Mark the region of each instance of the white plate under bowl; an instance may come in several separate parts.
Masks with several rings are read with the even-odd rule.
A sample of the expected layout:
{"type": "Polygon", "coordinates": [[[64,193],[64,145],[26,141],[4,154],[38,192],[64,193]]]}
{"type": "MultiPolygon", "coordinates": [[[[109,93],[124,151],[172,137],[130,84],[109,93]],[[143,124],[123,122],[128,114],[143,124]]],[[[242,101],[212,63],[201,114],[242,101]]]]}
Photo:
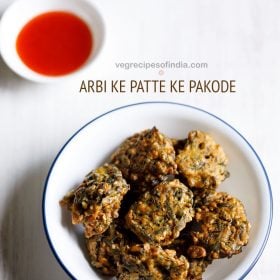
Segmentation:
{"type": "Polygon", "coordinates": [[[99,54],[104,42],[105,32],[104,24],[102,18],[93,4],[86,0],[17,0],[12,3],[3,14],[0,23],[0,52],[7,65],[16,73],[22,77],[35,82],[61,82],[82,74],[88,67],[92,65],[99,54]],[[26,23],[38,15],[50,11],[66,11],[74,14],[83,20],[88,26],[93,36],[93,48],[89,57],[82,67],[68,74],[57,76],[49,76],[40,74],[32,70],[23,63],[16,50],[16,41],[19,33],[26,23]]]}
{"type": "Polygon", "coordinates": [[[57,259],[64,269],[72,278],[81,280],[96,279],[104,279],[90,265],[85,251],[81,227],[70,225],[70,214],[59,206],[59,201],[65,193],[82,181],[85,175],[91,170],[101,165],[123,140],[134,133],[155,126],[168,136],[178,138],[185,138],[188,132],[195,129],[202,130],[211,134],[217,142],[221,144],[229,158],[228,168],[231,175],[219,188],[220,191],[225,191],[240,199],[244,203],[251,226],[250,241],[241,254],[234,256],[230,259],[217,260],[209,267],[204,275],[205,280],[230,280],[243,279],[251,270],[259,258],[264,248],[268,238],[272,221],[272,194],[267,174],[259,157],[247,140],[231,126],[217,117],[205,111],[187,105],[165,102],[150,102],[130,105],[115,109],[96,118],[84,126],[72,136],[62,148],[53,163],[46,180],[43,198],[43,217],[46,234],[51,248],[57,259]]]}

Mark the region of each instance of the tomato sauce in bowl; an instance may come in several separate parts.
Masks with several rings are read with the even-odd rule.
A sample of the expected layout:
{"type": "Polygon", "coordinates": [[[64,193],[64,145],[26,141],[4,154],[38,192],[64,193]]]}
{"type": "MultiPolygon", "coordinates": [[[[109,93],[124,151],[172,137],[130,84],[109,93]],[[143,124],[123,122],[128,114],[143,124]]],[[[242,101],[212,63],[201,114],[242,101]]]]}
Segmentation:
{"type": "Polygon", "coordinates": [[[25,24],[19,33],[16,42],[16,50],[23,63],[32,70],[40,74],[48,76],[60,76],[69,74],[77,70],[83,66],[91,55],[93,49],[94,39],[92,34],[87,24],[81,19],[73,13],[62,11],[50,11],[38,15],[25,24]]]}

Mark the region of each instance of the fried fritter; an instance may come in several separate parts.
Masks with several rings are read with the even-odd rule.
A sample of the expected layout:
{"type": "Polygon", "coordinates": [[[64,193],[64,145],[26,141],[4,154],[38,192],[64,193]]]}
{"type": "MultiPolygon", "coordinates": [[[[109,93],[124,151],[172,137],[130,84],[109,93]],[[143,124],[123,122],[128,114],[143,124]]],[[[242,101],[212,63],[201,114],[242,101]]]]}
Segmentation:
{"type": "Polygon", "coordinates": [[[122,247],[124,247],[125,237],[117,228],[116,224],[112,223],[109,227],[105,233],[99,235],[95,235],[88,239],[86,237],[86,244],[87,248],[90,258],[92,266],[100,270],[103,274],[113,276],[117,276],[117,267],[119,263],[122,247]]]}
{"type": "Polygon", "coordinates": [[[72,223],[75,224],[83,223],[85,230],[85,236],[88,238],[94,235],[105,232],[114,218],[118,217],[118,212],[120,208],[123,197],[129,189],[129,186],[123,178],[119,169],[115,166],[111,164],[106,164],[91,172],[85,177],[83,182],[75,189],[68,193],[59,203],[63,206],[67,206],[72,214],[72,223]]]}
{"type": "Polygon", "coordinates": [[[183,184],[178,180],[176,179],[168,182],[162,182],[151,190],[144,193],[142,197],[132,205],[125,218],[126,220],[126,227],[135,233],[142,242],[146,242],[157,243],[161,245],[169,245],[174,239],[178,237],[180,232],[186,225],[186,223],[192,220],[193,212],[192,204],[193,202],[193,193],[183,184]]]}
{"type": "Polygon", "coordinates": [[[207,259],[211,260],[226,257],[230,257],[241,252],[243,246],[247,245],[249,238],[250,223],[248,222],[243,204],[237,199],[226,193],[221,192],[209,197],[204,205],[195,209],[195,214],[192,225],[191,234],[194,244],[204,247],[207,253],[207,259]]]}
{"type": "Polygon", "coordinates": [[[189,187],[195,191],[198,196],[203,197],[214,192],[219,184],[229,176],[229,173],[226,168],[228,160],[221,146],[215,142],[211,136],[201,131],[192,131],[188,134],[188,138],[183,149],[179,150],[178,154],[176,157],[176,161],[180,175],[185,179],[189,187]]]}
{"type": "Polygon", "coordinates": [[[176,255],[176,251],[172,250],[164,250],[159,246],[146,243],[144,244],[138,244],[131,246],[127,246],[123,255],[122,253],[121,264],[119,267],[119,274],[118,279],[126,280],[138,280],[142,279],[157,280],[185,280],[187,276],[189,265],[188,261],[184,256],[178,257],[176,255]]]}
{"type": "Polygon", "coordinates": [[[111,157],[111,162],[117,166],[121,171],[125,179],[135,187],[143,190],[144,191],[152,186],[156,185],[168,177],[177,174],[177,166],[175,162],[175,152],[171,140],[161,133],[155,127],[151,129],[143,131],[132,136],[125,140],[117,150],[111,157]]]}
{"type": "Polygon", "coordinates": [[[202,276],[205,271],[207,267],[211,262],[208,261],[204,259],[198,259],[200,260],[195,259],[194,260],[190,260],[189,263],[190,264],[187,277],[186,280],[201,280],[203,279],[202,276]]]}
{"type": "Polygon", "coordinates": [[[202,276],[205,271],[207,267],[212,261],[205,259],[206,255],[206,251],[202,246],[193,245],[192,238],[189,230],[192,226],[190,225],[194,222],[191,222],[180,232],[180,236],[176,239],[169,246],[165,247],[169,249],[175,250],[178,256],[184,255],[188,260],[190,265],[189,267],[188,274],[186,280],[202,280],[202,276]]]}

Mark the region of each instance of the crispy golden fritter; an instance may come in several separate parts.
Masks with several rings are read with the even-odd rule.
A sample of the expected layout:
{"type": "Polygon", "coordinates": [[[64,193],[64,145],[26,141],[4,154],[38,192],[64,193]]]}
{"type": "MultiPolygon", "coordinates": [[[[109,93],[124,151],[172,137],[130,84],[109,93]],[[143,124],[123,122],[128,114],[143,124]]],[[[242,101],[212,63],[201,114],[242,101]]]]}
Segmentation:
{"type": "Polygon", "coordinates": [[[189,264],[187,260],[184,256],[178,257],[176,255],[176,251],[172,250],[164,250],[159,246],[146,243],[144,244],[138,244],[130,246],[126,246],[125,253],[122,254],[121,260],[121,264],[119,267],[119,274],[118,279],[127,280],[149,279],[152,280],[185,280],[188,272],[189,264]]]}
{"type": "Polygon", "coordinates": [[[207,267],[213,261],[206,259],[206,251],[204,247],[193,245],[189,245],[193,243],[192,242],[190,233],[188,232],[188,228],[190,228],[189,223],[187,227],[181,232],[179,237],[176,239],[169,246],[165,247],[169,249],[175,250],[177,255],[186,257],[190,264],[186,280],[202,280],[202,276],[205,271],[207,267]]]}
{"type": "Polygon", "coordinates": [[[202,197],[214,192],[219,184],[229,176],[229,173],[226,168],[228,160],[221,146],[215,142],[211,136],[206,133],[199,131],[192,131],[188,134],[188,138],[183,149],[179,150],[178,154],[176,157],[176,161],[180,175],[185,179],[189,187],[191,187],[196,193],[194,194],[202,197]]]}
{"type": "Polygon", "coordinates": [[[122,249],[124,247],[125,237],[117,228],[117,225],[113,222],[109,227],[105,233],[99,235],[95,235],[90,238],[86,238],[86,244],[87,248],[90,258],[92,266],[100,270],[103,274],[112,276],[116,276],[118,268],[117,267],[119,263],[122,249]]]}
{"type": "Polygon", "coordinates": [[[168,177],[177,174],[177,166],[175,162],[175,152],[171,140],[161,133],[155,127],[151,129],[143,131],[132,136],[125,140],[124,142],[111,157],[111,162],[117,166],[121,171],[125,179],[134,186],[140,189],[144,188],[144,191],[152,186],[156,185],[168,177]]]}
{"type": "Polygon", "coordinates": [[[210,262],[204,259],[193,259],[195,260],[190,260],[189,263],[190,264],[187,277],[186,280],[202,280],[203,278],[202,276],[210,262]]]}
{"type": "Polygon", "coordinates": [[[204,247],[193,245],[192,237],[190,231],[188,231],[192,228],[191,221],[180,233],[179,237],[173,241],[174,242],[165,248],[175,250],[178,256],[184,255],[188,260],[190,265],[189,267],[188,274],[186,280],[202,280],[202,276],[205,271],[207,267],[212,261],[206,259],[206,251],[204,247]]]}
{"type": "Polygon", "coordinates": [[[216,193],[215,195],[208,197],[207,202],[202,206],[195,209],[195,216],[192,225],[191,234],[194,244],[205,248],[207,253],[207,257],[209,260],[227,257],[230,257],[241,252],[243,246],[248,245],[250,225],[247,219],[243,204],[237,199],[226,193],[216,193]]]}
{"type": "Polygon", "coordinates": [[[193,207],[192,209],[193,197],[192,192],[183,184],[178,180],[177,179],[167,182],[162,182],[151,190],[144,193],[142,197],[132,205],[125,218],[127,228],[134,232],[142,242],[146,242],[157,243],[161,245],[169,245],[174,239],[178,237],[181,230],[185,227],[187,222],[191,221],[193,214],[193,207]]]}
{"type": "Polygon", "coordinates": [[[105,164],[87,175],[84,180],[78,187],[67,194],[60,203],[63,206],[67,206],[72,214],[72,223],[75,224],[83,223],[85,230],[85,236],[88,237],[105,232],[114,218],[118,217],[118,212],[120,208],[123,197],[129,189],[129,186],[123,178],[119,169],[115,166],[111,164],[105,164]]]}

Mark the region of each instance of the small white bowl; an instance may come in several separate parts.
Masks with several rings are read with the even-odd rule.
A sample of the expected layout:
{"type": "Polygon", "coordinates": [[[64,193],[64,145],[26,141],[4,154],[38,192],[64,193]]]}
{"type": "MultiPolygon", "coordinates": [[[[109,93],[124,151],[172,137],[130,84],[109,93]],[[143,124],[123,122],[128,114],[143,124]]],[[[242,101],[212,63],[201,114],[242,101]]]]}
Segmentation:
{"type": "Polygon", "coordinates": [[[77,1],[73,0],[19,0],[11,4],[2,16],[0,23],[0,52],[7,65],[16,73],[24,78],[37,82],[52,82],[64,80],[80,74],[91,65],[99,53],[104,42],[104,33],[105,33],[103,20],[93,5],[85,0],[81,0],[77,1]],[[58,76],[51,76],[43,75],[33,71],[25,65],[19,56],[16,49],[16,40],[20,31],[26,23],[36,16],[49,11],[66,11],[74,14],[81,18],[88,26],[93,36],[94,43],[93,48],[89,57],[83,66],[77,70],[69,74],[58,76]]]}
{"type": "Polygon", "coordinates": [[[63,147],[53,163],[46,181],[43,199],[43,217],[46,234],[50,245],[57,259],[66,272],[74,279],[84,280],[93,279],[108,279],[100,275],[90,265],[84,244],[81,227],[71,225],[70,214],[59,206],[59,201],[65,193],[82,181],[85,175],[91,170],[101,165],[124,139],[136,132],[155,126],[168,136],[181,139],[186,137],[189,130],[197,129],[209,132],[224,149],[229,159],[229,169],[231,176],[221,184],[218,191],[225,191],[241,200],[245,207],[249,220],[252,225],[249,244],[244,248],[242,253],[229,259],[223,259],[214,261],[205,272],[203,279],[208,280],[230,280],[243,279],[250,271],[258,260],[267,242],[272,222],[272,197],[270,185],[266,172],[262,163],[256,152],[248,142],[238,131],[222,120],[212,114],[197,108],[181,104],[166,102],[151,102],[130,105],[115,109],[96,118],[83,127],[73,135],[63,147]]]}

